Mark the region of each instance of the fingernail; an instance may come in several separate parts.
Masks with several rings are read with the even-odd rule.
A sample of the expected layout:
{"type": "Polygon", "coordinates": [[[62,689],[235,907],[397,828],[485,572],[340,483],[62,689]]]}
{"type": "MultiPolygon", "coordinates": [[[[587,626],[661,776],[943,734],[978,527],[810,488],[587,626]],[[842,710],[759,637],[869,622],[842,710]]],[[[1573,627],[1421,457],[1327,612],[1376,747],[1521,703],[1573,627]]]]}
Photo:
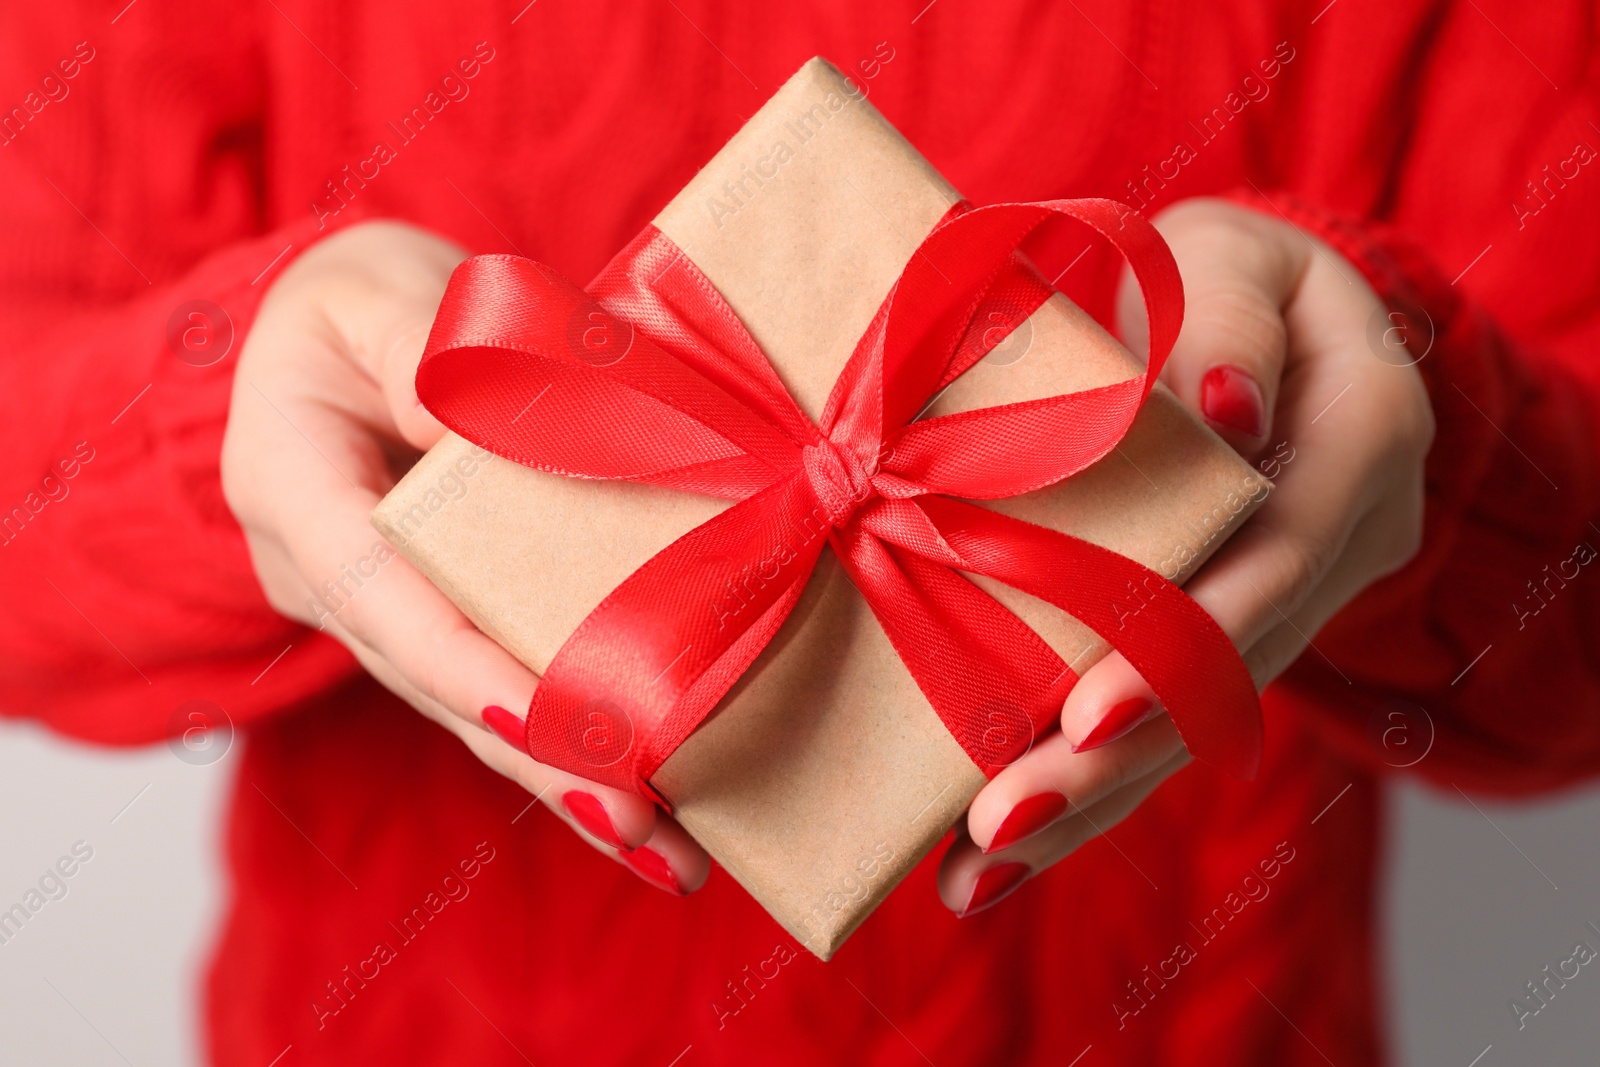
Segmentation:
{"type": "Polygon", "coordinates": [[[1239,368],[1227,365],[1219,365],[1212,368],[1204,375],[1201,385],[1201,409],[1206,418],[1219,425],[1250,436],[1259,437],[1266,433],[1263,396],[1260,387],[1251,376],[1239,368]]]}
{"type": "Polygon", "coordinates": [[[630,853],[626,853],[621,857],[633,871],[648,882],[676,896],[683,896],[687,895],[680,885],[666,857],[652,848],[642,847],[630,853]]]}
{"type": "Polygon", "coordinates": [[[1143,697],[1134,697],[1120,702],[1113,706],[1083,740],[1073,746],[1072,751],[1076,753],[1092,750],[1115,741],[1129,733],[1147,719],[1154,707],[1153,702],[1143,697]]]}
{"type": "Polygon", "coordinates": [[[567,812],[583,829],[596,838],[626,853],[631,848],[623,842],[602,802],[591,794],[576,790],[565,792],[562,798],[562,805],[567,812]]]}
{"type": "Polygon", "coordinates": [[[526,751],[526,724],[522,718],[502,707],[496,706],[488,706],[483,709],[482,718],[485,725],[504,741],[521,751],[526,751]]]}
{"type": "Polygon", "coordinates": [[[1051,791],[1032,796],[1017,803],[1008,814],[997,829],[989,846],[982,851],[986,854],[998,851],[1035,834],[1055,822],[1068,808],[1068,800],[1063,794],[1051,791]]]}
{"type": "Polygon", "coordinates": [[[1019,862],[1011,862],[997,865],[983,871],[976,880],[967,904],[958,914],[958,918],[964,918],[990,907],[1015,890],[1030,873],[1029,865],[1019,862]]]}

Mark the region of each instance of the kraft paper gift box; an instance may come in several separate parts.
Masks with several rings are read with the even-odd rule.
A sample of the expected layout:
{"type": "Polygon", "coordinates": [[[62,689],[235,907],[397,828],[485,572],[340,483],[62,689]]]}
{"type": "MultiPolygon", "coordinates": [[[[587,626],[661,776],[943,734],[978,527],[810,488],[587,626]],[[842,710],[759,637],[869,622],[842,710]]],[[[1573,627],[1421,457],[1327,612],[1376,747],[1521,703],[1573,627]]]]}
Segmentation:
{"type": "MultiPolygon", "coordinates": [[[[949,734],[831,552],[825,552],[795,611],[748,672],[651,780],[686,830],[802,944],[825,960],[956,822],[986,779],[949,734]]],[[[838,373],[911,254],[960,196],[833,66],[817,58],[806,64],[659,214],[654,223],[703,271],[743,321],[805,412],[815,420],[838,373]]],[[[376,528],[481,628],[537,674],[602,598],[651,556],[728,505],[728,501],[633,483],[570,479],[519,466],[450,434],[422,458],[373,512],[376,528]]],[[[1271,485],[1158,385],[1121,445],[1091,468],[1049,489],[984,505],[1110,548],[1180,583],[1263,501],[1271,485]]],[[[926,414],[941,414],[1076,391],[1132,377],[1141,365],[1069,299],[1058,293],[936,400],[926,414]]],[[[1079,674],[1108,650],[1087,628],[1043,602],[979,576],[978,584],[1029,624],[1079,674]]]]}

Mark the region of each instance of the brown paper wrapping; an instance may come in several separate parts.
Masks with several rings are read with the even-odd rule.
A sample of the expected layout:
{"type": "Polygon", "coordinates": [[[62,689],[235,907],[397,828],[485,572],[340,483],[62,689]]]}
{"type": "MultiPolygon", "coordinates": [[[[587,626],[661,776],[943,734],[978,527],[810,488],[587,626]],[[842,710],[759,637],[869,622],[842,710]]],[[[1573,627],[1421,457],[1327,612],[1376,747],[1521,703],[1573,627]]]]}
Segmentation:
{"type": "MultiPolygon", "coordinates": [[[[826,552],[791,619],[717,710],[659,770],[652,782],[673,804],[678,821],[801,943],[825,960],[949,829],[985,781],[930,707],[832,554],[826,552]]],[[[911,253],[959,195],[830,64],[816,58],[803,67],[663,210],[655,222],[697,264],[740,316],[801,406],[815,419],[837,374],[911,253]]],[[[565,479],[503,461],[451,435],[424,456],[373,512],[375,526],[481,628],[537,673],[606,594],[657,551],[725,507],[725,501],[642,485],[565,479]]],[[[1265,498],[1269,483],[1158,386],[1124,442],[1099,464],[1059,486],[988,505],[1109,547],[1181,582],[1265,498]]],[[[1012,402],[1108,384],[1138,372],[1135,360],[1070,300],[1057,293],[1006,342],[945,391],[928,415],[1012,402]]],[[[1080,672],[1107,651],[1092,633],[1054,608],[985,578],[978,579],[1080,672]]]]}

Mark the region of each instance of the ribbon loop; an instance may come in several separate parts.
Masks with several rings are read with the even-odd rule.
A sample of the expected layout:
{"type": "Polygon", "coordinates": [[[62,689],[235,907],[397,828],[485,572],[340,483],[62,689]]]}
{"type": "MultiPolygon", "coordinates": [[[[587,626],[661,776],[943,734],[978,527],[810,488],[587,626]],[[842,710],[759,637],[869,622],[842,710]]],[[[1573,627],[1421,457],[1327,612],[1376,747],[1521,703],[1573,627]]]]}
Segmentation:
{"type": "Polygon", "coordinates": [[[1028,492],[1073,475],[1109,452],[1130,427],[1177,335],[1182,315],[1182,286],[1169,250],[1142,216],[1111,200],[1058,200],[1031,204],[956,205],[918,247],[838,378],[817,426],[807,421],[740,320],[689,258],[654,227],[646,228],[584,292],[543,266],[509,256],[469,258],[453,274],[418,371],[418,396],[448,428],[506,458],[565,476],[638,480],[739,501],[651,558],[595,608],[551,660],[529,706],[527,749],[540,762],[657,798],[649,778],[727,693],[789,617],[822,551],[831,545],[945,727],[986,775],[996,773],[1053,723],[1077,676],[1036,633],[966,576],[985,575],[1065,609],[1125,654],[1153,686],[1193,754],[1240,776],[1252,773],[1260,752],[1261,710],[1249,674],[1222,632],[1183,592],[1131,559],[952,498],[991,499],[1028,492]],[[1016,252],[1028,233],[1059,215],[1078,219],[1103,233],[1126,256],[1144,292],[1151,333],[1147,369],[1124,382],[1056,397],[916,421],[933,396],[976,362],[1054,291],[1016,252]],[[1150,590],[1132,627],[1111,606],[1126,583],[1150,590]]]}

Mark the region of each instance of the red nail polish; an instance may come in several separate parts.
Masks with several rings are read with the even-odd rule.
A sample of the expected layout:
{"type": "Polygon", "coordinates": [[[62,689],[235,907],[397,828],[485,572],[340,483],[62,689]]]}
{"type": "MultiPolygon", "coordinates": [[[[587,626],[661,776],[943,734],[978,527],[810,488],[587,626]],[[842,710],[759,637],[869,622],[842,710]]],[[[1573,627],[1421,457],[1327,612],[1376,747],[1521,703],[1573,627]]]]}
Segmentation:
{"type": "Polygon", "coordinates": [[[562,805],[569,815],[585,830],[597,839],[626,852],[630,847],[623,842],[615,828],[608,813],[600,800],[591,794],[576,790],[565,792],[562,798],[562,805]]]}
{"type": "Polygon", "coordinates": [[[997,829],[989,846],[984,849],[985,854],[995,852],[1033,835],[1056,821],[1068,808],[1068,798],[1057,792],[1046,792],[1026,798],[1015,805],[997,829]]]}
{"type": "Polygon", "coordinates": [[[526,724],[522,718],[504,708],[497,706],[489,706],[483,709],[482,716],[484,724],[503,740],[520,751],[526,751],[526,724]]]}
{"type": "Polygon", "coordinates": [[[631,853],[624,854],[622,858],[634,872],[647,881],[676,896],[683,896],[687,895],[680,885],[674,872],[665,856],[651,848],[643,847],[631,853]]]}
{"type": "Polygon", "coordinates": [[[1017,888],[1030,872],[1029,865],[1019,862],[1011,862],[997,865],[983,871],[976,881],[966,906],[959,912],[958,917],[964,918],[993,905],[1017,888]]]}
{"type": "Polygon", "coordinates": [[[1112,707],[1086,737],[1072,748],[1073,753],[1084,752],[1106,745],[1128,734],[1147,719],[1155,706],[1149,699],[1142,697],[1133,697],[1118,703],[1112,707]]]}
{"type": "Polygon", "coordinates": [[[1201,384],[1201,410],[1207,419],[1226,428],[1254,437],[1264,436],[1266,431],[1263,395],[1259,386],[1249,374],[1233,366],[1220,365],[1212,368],[1204,375],[1201,384]]]}

